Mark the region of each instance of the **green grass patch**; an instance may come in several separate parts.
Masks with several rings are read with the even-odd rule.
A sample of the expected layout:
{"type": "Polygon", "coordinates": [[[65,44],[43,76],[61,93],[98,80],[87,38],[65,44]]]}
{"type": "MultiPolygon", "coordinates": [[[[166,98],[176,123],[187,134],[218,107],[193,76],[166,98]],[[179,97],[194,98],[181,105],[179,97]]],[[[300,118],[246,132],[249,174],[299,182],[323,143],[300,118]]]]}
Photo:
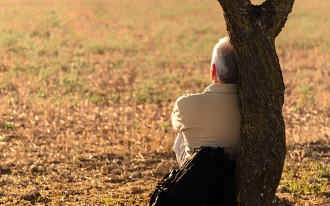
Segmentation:
{"type": "Polygon", "coordinates": [[[306,194],[320,192],[324,192],[329,184],[328,179],[324,177],[329,175],[329,166],[321,163],[317,161],[309,161],[311,162],[298,164],[291,162],[289,165],[286,161],[282,176],[281,184],[285,186],[288,192],[298,194],[306,194]]]}

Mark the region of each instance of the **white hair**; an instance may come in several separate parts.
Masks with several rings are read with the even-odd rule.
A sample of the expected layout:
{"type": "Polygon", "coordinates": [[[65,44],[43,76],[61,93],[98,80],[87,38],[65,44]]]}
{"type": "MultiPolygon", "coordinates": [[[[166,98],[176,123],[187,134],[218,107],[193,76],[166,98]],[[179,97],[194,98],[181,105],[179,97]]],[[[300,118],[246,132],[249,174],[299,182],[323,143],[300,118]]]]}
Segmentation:
{"type": "Polygon", "coordinates": [[[229,37],[225,37],[218,40],[220,41],[215,45],[213,50],[212,57],[211,65],[214,63],[216,67],[216,72],[218,80],[223,83],[237,83],[238,79],[238,71],[233,47],[230,42],[230,38],[229,37]]]}

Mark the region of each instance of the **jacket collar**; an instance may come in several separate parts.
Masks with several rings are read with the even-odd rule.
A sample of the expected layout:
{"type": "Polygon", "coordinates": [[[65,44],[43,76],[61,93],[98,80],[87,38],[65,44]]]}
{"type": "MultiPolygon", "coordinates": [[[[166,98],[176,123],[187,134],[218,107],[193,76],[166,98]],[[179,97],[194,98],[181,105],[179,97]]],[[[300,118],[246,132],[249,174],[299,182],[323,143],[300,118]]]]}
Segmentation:
{"type": "Polygon", "coordinates": [[[237,84],[223,84],[216,83],[209,85],[205,90],[205,92],[218,93],[232,94],[236,94],[237,92],[237,84]]]}

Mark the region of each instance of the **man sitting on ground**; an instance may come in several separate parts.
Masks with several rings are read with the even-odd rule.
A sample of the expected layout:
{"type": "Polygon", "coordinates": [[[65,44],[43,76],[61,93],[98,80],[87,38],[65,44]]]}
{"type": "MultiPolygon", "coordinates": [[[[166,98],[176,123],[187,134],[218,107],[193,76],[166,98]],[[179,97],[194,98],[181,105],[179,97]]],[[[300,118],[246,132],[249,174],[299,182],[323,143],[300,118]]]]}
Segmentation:
{"type": "Polygon", "coordinates": [[[180,168],[186,160],[190,157],[194,150],[194,148],[198,148],[204,146],[209,146],[213,148],[222,147],[229,154],[228,158],[234,160],[236,159],[239,136],[240,136],[240,116],[237,98],[237,93],[238,71],[235,55],[228,36],[219,40],[213,50],[210,72],[211,79],[213,83],[207,87],[203,93],[193,94],[186,94],[177,99],[172,114],[172,123],[174,128],[178,133],[174,146],[174,148],[180,168]]]}

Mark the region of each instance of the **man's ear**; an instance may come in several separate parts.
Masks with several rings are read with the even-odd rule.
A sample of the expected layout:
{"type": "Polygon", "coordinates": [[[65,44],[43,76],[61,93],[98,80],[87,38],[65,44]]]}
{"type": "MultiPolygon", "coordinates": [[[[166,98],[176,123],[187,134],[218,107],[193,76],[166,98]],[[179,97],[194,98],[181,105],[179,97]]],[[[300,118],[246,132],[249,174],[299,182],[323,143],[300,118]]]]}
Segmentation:
{"type": "Polygon", "coordinates": [[[212,78],[216,76],[216,66],[213,62],[212,65],[212,71],[211,69],[212,78]]]}

